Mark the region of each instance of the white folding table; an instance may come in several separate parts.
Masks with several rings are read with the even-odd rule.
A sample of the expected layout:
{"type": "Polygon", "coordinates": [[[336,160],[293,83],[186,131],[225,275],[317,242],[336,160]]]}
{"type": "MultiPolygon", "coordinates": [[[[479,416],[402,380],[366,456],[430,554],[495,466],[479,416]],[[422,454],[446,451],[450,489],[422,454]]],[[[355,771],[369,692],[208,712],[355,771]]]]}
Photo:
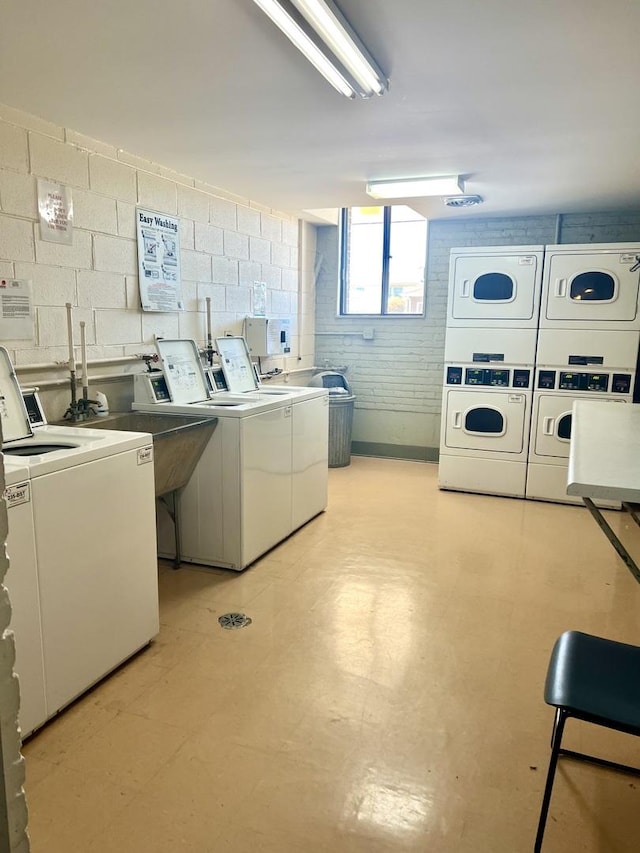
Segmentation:
{"type": "Polygon", "coordinates": [[[640,405],[587,400],[580,400],[573,403],[572,424],[567,493],[571,495],[580,496],[592,515],[636,580],[640,583],[640,569],[594,502],[598,500],[618,501],[640,527],[640,405]]]}

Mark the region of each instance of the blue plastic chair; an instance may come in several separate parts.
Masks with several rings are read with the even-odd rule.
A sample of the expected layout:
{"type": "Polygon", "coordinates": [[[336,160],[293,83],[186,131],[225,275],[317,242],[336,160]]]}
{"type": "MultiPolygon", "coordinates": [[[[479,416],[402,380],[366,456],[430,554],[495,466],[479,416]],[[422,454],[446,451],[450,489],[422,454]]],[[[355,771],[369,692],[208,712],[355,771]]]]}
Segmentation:
{"type": "Polygon", "coordinates": [[[562,748],[561,743],[566,721],[570,717],[640,737],[640,648],[574,631],[570,631],[563,634],[556,642],[552,653],[545,686],[545,702],[556,709],[551,741],[551,755],[534,849],[534,853],[540,853],[548,814],[557,763],[560,757],[568,757],[618,771],[640,776],[640,769],[562,748]]]}

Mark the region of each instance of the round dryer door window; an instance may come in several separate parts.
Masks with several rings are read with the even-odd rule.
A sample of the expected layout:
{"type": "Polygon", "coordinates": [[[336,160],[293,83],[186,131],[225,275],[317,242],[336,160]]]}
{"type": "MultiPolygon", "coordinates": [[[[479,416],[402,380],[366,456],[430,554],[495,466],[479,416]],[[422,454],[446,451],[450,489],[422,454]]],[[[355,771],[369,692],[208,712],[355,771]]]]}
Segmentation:
{"type": "Polygon", "coordinates": [[[475,281],[473,287],[473,298],[478,301],[493,302],[508,302],[513,300],[514,296],[514,281],[509,275],[497,272],[491,272],[479,276],[475,281]]]}
{"type": "Polygon", "coordinates": [[[562,440],[569,441],[571,436],[572,413],[568,413],[557,419],[557,437],[562,440]]]}
{"type": "Polygon", "coordinates": [[[606,272],[596,271],[590,271],[578,274],[572,280],[570,286],[570,299],[578,301],[603,302],[610,302],[614,300],[616,296],[616,282],[612,275],[606,272]]]}
{"type": "Polygon", "coordinates": [[[505,432],[505,418],[499,410],[491,407],[477,407],[468,411],[465,415],[465,431],[471,434],[476,435],[502,436],[505,432]]]}

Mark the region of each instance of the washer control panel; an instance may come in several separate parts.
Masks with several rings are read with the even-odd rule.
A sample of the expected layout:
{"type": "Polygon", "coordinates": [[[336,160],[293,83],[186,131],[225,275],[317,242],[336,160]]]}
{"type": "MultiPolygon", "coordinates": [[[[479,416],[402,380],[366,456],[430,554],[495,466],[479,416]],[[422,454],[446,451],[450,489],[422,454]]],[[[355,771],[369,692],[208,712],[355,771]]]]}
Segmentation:
{"type": "Polygon", "coordinates": [[[594,373],[561,371],[542,369],[538,371],[537,390],[559,390],[564,391],[627,394],[631,393],[632,374],[616,373],[612,374],[605,372],[594,373]]]}
{"type": "Polygon", "coordinates": [[[446,373],[446,385],[458,385],[505,388],[530,388],[531,374],[530,369],[516,368],[511,369],[499,368],[482,368],[455,366],[447,366],[446,373]]]}

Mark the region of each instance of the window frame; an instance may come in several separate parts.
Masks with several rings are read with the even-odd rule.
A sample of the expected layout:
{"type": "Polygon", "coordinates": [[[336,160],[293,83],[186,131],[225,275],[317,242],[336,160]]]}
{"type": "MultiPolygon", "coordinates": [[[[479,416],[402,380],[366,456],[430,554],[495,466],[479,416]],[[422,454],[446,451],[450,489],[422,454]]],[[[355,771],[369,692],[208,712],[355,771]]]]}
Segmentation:
{"type": "MultiPolygon", "coordinates": [[[[423,291],[423,306],[422,311],[418,313],[392,312],[385,309],[388,304],[389,290],[389,281],[391,254],[391,227],[392,205],[384,205],[383,210],[382,273],[380,311],[375,313],[347,312],[347,280],[350,215],[351,208],[340,208],[338,230],[339,271],[338,318],[378,318],[409,319],[424,318],[426,314],[426,267],[428,247],[428,235],[425,247],[425,271],[422,283],[423,291]]],[[[425,228],[429,227],[425,218],[425,228]]]]}

